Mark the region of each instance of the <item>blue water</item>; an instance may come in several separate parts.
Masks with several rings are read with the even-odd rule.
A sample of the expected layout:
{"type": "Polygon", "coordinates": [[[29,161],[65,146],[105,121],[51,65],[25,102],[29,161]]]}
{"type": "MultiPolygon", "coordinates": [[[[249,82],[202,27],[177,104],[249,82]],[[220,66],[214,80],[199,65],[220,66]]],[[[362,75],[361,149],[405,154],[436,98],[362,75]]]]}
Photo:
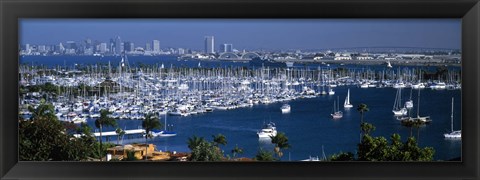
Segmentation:
{"type": "MultiPolygon", "coordinates": [[[[372,135],[389,137],[393,133],[399,133],[404,141],[410,134],[410,129],[402,126],[399,121],[394,118],[391,111],[394,101],[396,90],[392,88],[373,88],[363,89],[355,87],[338,87],[334,96],[326,96],[309,99],[299,99],[288,102],[292,108],[291,114],[282,114],[280,110],[282,103],[277,103],[266,105],[258,105],[248,108],[241,108],[233,110],[216,110],[212,113],[203,114],[184,117],[172,116],[167,116],[168,124],[173,124],[178,135],[174,137],[157,137],[151,140],[159,150],[184,151],[189,151],[186,143],[188,138],[194,135],[206,138],[211,141],[213,135],[220,133],[227,137],[228,144],[221,148],[227,153],[237,145],[245,150],[241,156],[254,157],[259,148],[273,150],[273,145],[268,142],[259,141],[256,132],[266,122],[272,121],[276,123],[278,131],[283,132],[288,136],[291,148],[284,151],[283,160],[298,160],[305,159],[311,156],[322,156],[322,145],[327,156],[341,152],[355,152],[356,146],[359,141],[359,130],[360,116],[355,107],[360,103],[366,103],[370,110],[365,115],[365,121],[374,124],[376,128],[372,135]],[[351,90],[351,103],[355,106],[349,110],[345,110],[340,106],[345,116],[338,120],[333,120],[329,117],[333,107],[333,102],[338,95],[342,103],[346,96],[347,88],[351,90]]],[[[421,91],[420,116],[430,115],[433,123],[419,129],[420,133],[419,145],[435,147],[436,152],[434,158],[438,160],[447,160],[461,156],[461,140],[445,140],[442,134],[450,130],[451,97],[455,97],[454,114],[454,130],[460,129],[461,113],[460,90],[432,90],[426,89],[421,91]]],[[[117,120],[120,128],[134,129],[141,125],[141,120],[117,120]]],[[[138,142],[144,142],[144,138],[138,137],[131,139],[125,138],[125,143],[138,142]]],[[[414,90],[413,97],[415,106],[412,115],[416,115],[417,94],[414,90]]],[[[402,97],[409,97],[410,90],[405,89],[402,97]]],[[[417,136],[417,130],[413,129],[413,135],[417,136]]],[[[116,142],[116,137],[111,137],[112,142],[116,142]]],[[[93,127],[93,120],[89,120],[89,124],[93,127]]],[[[164,117],[160,120],[163,124],[164,117]]],[[[110,128],[105,131],[114,129],[110,128]]]]}
{"type": "MultiPolygon", "coordinates": [[[[97,56],[20,56],[20,64],[25,64],[37,66],[46,66],[51,68],[59,66],[68,68],[69,69],[74,69],[76,63],[78,66],[107,64],[110,62],[113,67],[117,66],[121,60],[121,56],[103,56],[105,57],[97,56]]],[[[163,64],[166,68],[173,66],[174,67],[198,67],[199,61],[201,66],[202,67],[207,68],[230,67],[251,67],[248,62],[244,62],[212,60],[178,60],[176,55],[161,55],[159,56],[128,56],[128,63],[131,67],[135,67],[141,64],[148,65],[157,65],[159,66],[163,64]]],[[[347,64],[343,65],[337,64],[328,64],[330,65],[316,63],[302,64],[295,63],[294,68],[304,68],[306,67],[311,69],[322,68],[335,68],[339,67],[343,68],[347,68],[351,70],[375,70],[377,71],[388,70],[385,65],[376,66],[355,64],[347,64]]],[[[416,68],[431,71],[435,71],[437,67],[435,66],[424,66],[402,65],[398,67],[409,68],[416,68]]],[[[448,66],[448,69],[460,70],[461,68],[457,66],[448,66]]]]}

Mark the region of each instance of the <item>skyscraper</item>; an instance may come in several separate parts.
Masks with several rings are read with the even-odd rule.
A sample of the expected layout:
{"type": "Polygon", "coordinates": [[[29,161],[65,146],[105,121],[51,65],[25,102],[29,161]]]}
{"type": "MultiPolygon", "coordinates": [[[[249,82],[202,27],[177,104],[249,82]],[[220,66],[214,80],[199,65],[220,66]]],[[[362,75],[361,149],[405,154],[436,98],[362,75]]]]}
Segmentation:
{"type": "Polygon", "coordinates": [[[120,55],[121,54],[123,49],[122,44],[122,43],[121,39],[118,35],[115,41],[115,51],[114,51],[116,55],[120,55]]]}
{"type": "Polygon", "coordinates": [[[100,53],[104,53],[107,52],[107,43],[100,43],[99,48],[100,53]]]}
{"type": "Polygon", "coordinates": [[[159,53],[160,51],[160,41],[158,40],[153,40],[152,45],[153,43],[153,52],[155,53],[159,53]]]}
{"type": "Polygon", "coordinates": [[[205,39],[205,53],[214,53],[214,36],[206,36],[205,39]]]}
{"type": "Polygon", "coordinates": [[[134,50],[134,43],[132,42],[124,42],[124,51],[127,52],[133,52],[134,50]]]}
{"type": "Polygon", "coordinates": [[[151,44],[150,43],[146,43],[145,50],[148,51],[152,51],[151,44]]]}

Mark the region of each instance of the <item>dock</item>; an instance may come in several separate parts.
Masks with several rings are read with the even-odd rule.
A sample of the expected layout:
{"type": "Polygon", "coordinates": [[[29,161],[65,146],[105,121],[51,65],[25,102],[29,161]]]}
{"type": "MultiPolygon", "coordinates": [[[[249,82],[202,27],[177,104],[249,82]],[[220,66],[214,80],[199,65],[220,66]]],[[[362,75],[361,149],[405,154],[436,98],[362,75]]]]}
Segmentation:
{"type": "MultiPolygon", "coordinates": [[[[145,129],[132,129],[130,130],[125,130],[125,135],[134,134],[143,134],[145,133],[145,129]]],[[[118,134],[114,131],[105,131],[107,132],[102,132],[102,136],[115,136],[118,134]]],[[[100,136],[100,132],[96,132],[92,134],[96,137],[99,137],[100,136]]],[[[76,137],[79,137],[84,134],[75,134],[72,136],[76,137]]]]}

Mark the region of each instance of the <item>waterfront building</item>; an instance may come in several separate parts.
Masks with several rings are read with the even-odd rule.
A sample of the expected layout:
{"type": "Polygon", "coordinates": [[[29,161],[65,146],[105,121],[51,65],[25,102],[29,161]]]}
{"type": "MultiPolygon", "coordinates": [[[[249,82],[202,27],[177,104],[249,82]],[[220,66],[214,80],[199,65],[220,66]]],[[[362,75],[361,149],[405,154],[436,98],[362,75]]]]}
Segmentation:
{"type": "Polygon", "coordinates": [[[231,44],[221,44],[220,46],[221,52],[225,53],[226,52],[233,52],[233,45],[231,44]]]}
{"type": "Polygon", "coordinates": [[[159,53],[160,51],[160,41],[158,40],[153,40],[152,45],[153,43],[153,52],[155,53],[159,53]]]}
{"type": "Polygon", "coordinates": [[[209,54],[210,53],[215,53],[214,48],[214,36],[206,36],[205,39],[205,48],[204,46],[205,53],[209,54]]]}
{"type": "Polygon", "coordinates": [[[336,53],[334,59],[335,60],[352,60],[352,58],[350,54],[344,54],[336,53]]]}
{"type": "Polygon", "coordinates": [[[178,54],[181,55],[185,54],[185,49],[181,48],[178,49],[178,54]]]}

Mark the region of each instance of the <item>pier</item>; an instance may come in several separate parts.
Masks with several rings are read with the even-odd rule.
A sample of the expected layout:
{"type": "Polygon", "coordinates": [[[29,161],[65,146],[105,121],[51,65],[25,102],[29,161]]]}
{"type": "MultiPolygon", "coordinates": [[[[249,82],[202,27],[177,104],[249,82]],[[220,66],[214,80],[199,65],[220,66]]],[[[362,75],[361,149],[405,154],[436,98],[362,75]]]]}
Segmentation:
{"type": "MultiPolygon", "coordinates": [[[[145,129],[132,129],[130,130],[125,130],[125,135],[136,134],[143,134],[145,133],[145,129]]],[[[102,132],[102,136],[115,136],[118,134],[114,131],[109,131],[105,132],[102,132]]],[[[100,132],[96,132],[92,134],[96,137],[99,137],[100,136],[100,132]]],[[[74,137],[79,137],[83,134],[74,134],[74,137]]]]}

